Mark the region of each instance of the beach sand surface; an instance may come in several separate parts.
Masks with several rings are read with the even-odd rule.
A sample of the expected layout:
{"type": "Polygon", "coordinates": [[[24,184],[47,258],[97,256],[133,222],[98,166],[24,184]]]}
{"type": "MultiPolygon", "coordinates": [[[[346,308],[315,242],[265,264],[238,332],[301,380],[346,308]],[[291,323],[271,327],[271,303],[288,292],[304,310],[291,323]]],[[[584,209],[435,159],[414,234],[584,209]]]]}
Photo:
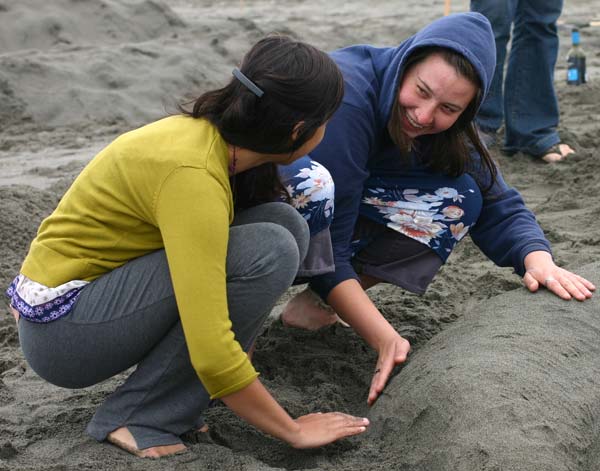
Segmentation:
{"type": "MultiPolygon", "coordinates": [[[[600,328],[597,298],[585,303],[560,301],[545,291],[529,294],[511,269],[495,267],[468,238],[461,243],[422,297],[385,284],[374,288],[369,293],[383,313],[413,347],[406,366],[399,368],[381,400],[370,410],[365,400],[377,356],[351,329],[335,326],[314,333],[288,329],[272,319],[258,340],[255,363],[266,386],[293,416],[319,411],[339,410],[373,419],[369,433],[315,450],[298,451],[259,432],[218,404],[205,415],[211,432],[186,436],[189,453],[157,461],[141,460],[86,436],[84,430],[96,407],[123,379],[123,375],[84,390],[66,390],[47,384],[29,369],[20,352],[16,327],[5,302],[0,311],[0,470],[157,470],[161,469],[316,470],[494,470],[595,471],[600,469],[600,403],[598,377],[600,328]]],[[[444,13],[442,0],[403,1],[229,0],[128,1],[124,0],[0,0],[0,286],[5,288],[16,274],[41,220],[51,212],[70,183],[92,157],[119,134],[175,111],[178,104],[229,80],[232,69],[252,43],[271,31],[291,34],[326,50],[358,43],[393,46],[444,13]]],[[[561,110],[560,133],[578,154],[556,165],[547,165],[521,154],[508,157],[493,151],[506,180],[520,190],[551,242],[556,262],[599,283],[600,237],[600,120],[600,27],[586,26],[600,15],[600,0],[566,2],[559,31],[561,43],[555,79],[561,110]],[[565,61],[572,25],[580,25],[582,45],[587,54],[589,84],[573,88],[565,84],[565,61]]],[[[468,0],[452,1],[452,12],[468,11],[468,0]]],[[[284,296],[282,303],[300,288],[296,287],[284,296]]]]}

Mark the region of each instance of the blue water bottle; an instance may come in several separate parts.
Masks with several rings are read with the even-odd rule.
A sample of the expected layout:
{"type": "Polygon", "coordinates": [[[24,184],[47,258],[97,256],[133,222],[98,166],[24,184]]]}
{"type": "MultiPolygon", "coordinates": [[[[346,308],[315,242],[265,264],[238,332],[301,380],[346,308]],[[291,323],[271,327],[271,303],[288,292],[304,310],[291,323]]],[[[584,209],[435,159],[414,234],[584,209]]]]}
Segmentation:
{"type": "Polygon", "coordinates": [[[580,45],[580,37],[578,28],[572,28],[572,46],[567,55],[567,84],[572,85],[578,85],[586,83],[586,57],[580,45]]]}

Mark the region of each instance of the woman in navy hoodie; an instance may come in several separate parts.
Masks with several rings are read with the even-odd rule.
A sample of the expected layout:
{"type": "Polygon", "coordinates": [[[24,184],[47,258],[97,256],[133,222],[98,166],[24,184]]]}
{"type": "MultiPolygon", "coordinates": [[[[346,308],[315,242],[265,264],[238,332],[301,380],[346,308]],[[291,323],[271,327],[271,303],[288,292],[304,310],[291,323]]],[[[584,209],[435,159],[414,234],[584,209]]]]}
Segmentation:
{"type": "Polygon", "coordinates": [[[496,57],[494,37],[488,20],[477,12],[447,16],[432,23],[394,49],[359,45],[337,50],[331,54],[345,76],[344,102],[329,122],[324,140],[310,155],[281,170],[294,205],[306,216],[312,231],[311,248],[300,275],[308,278],[309,288],[290,301],[281,314],[284,324],[312,330],[342,320],[351,325],[379,354],[368,397],[371,405],[382,391],[394,366],[405,360],[411,345],[390,325],[366,295],[365,289],[385,281],[421,295],[458,242],[468,233],[485,255],[500,266],[512,266],[532,292],[542,285],[564,299],[584,300],[592,296],[593,284],[579,276],[554,265],[550,245],[519,193],[507,185],[479,138],[472,122],[493,78],[496,57]],[[335,198],[333,202],[331,176],[335,185],[335,198]]]}

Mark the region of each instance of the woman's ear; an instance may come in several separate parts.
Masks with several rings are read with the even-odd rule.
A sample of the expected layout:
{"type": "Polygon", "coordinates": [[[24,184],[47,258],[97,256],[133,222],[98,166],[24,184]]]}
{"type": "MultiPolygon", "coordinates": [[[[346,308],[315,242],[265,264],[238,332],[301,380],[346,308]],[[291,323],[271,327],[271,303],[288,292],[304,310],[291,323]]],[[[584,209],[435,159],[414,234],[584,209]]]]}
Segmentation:
{"type": "Polygon", "coordinates": [[[300,121],[294,125],[292,133],[292,140],[293,142],[297,140],[298,137],[301,130],[305,123],[305,121],[300,121]]]}

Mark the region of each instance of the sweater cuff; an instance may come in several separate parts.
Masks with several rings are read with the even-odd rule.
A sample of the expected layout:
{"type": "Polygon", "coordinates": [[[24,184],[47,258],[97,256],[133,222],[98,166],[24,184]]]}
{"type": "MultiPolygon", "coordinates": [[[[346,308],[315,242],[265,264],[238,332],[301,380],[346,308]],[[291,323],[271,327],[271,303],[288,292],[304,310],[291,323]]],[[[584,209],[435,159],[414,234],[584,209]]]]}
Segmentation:
{"type": "Polygon", "coordinates": [[[340,283],[349,279],[355,279],[359,282],[359,278],[351,264],[340,265],[336,264],[336,271],[332,273],[329,273],[312,278],[309,283],[310,288],[321,297],[322,300],[326,302],[329,293],[340,283]]]}
{"type": "Polygon", "coordinates": [[[524,263],[525,258],[529,253],[537,251],[544,251],[549,253],[552,255],[551,247],[547,241],[541,241],[528,244],[528,245],[521,249],[518,261],[514,268],[516,273],[520,276],[523,277],[526,271],[524,263]]]}
{"type": "Polygon", "coordinates": [[[229,368],[211,375],[202,374],[196,369],[199,378],[212,399],[219,398],[230,394],[242,389],[254,381],[259,375],[248,358],[246,353],[242,352],[243,356],[243,360],[229,368]]]}

